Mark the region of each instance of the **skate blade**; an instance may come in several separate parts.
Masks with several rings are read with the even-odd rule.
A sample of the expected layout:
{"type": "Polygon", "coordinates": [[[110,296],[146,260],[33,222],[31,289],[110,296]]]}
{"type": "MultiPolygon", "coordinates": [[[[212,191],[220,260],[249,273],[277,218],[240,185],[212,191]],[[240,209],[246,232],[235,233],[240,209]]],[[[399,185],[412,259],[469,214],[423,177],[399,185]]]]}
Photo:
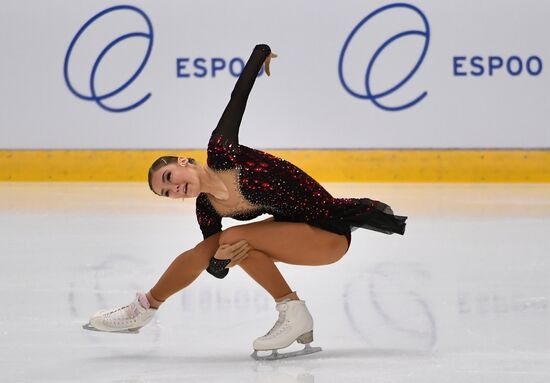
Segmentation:
{"type": "Polygon", "coordinates": [[[116,331],[106,331],[98,329],[94,327],[89,323],[86,324],[81,327],[86,330],[98,332],[111,333],[130,334],[138,334],[139,332],[139,328],[135,329],[124,330],[116,331]]]}
{"type": "Polygon", "coordinates": [[[297,351],[284,353],[280,353],[276,350],[272,350],[272,352],[270,355],[262,356],[258,355],[258,351],[256,349],[251,355],[252,358],[258,361],[270,361],[283,359],[307,355],[322,351],[322,347],[312,347],[308,344],[306,344],[304,349],[297,351]]]}

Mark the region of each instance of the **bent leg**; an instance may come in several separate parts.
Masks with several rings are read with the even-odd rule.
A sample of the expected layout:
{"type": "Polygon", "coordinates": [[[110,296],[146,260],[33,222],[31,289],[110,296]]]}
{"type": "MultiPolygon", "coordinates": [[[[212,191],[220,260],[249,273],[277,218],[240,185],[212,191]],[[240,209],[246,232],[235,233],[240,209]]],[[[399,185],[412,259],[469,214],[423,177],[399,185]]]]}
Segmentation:
{"type": "Polygon", "coordinates": [[[169,298],[170,296],[184,288],[190,284],[208,267],[209,261],[218,249],[218,245],[220,232],[207,238],[192,249],[186,251],[180,255],[174,260],[151,290],[150,293],[154,300],[162,302],[169,298]]]}
{"type": "MultiPolygon", "coordinates": [[[[194,281],[208,266],[210,260],[218,249],[220,232],[208,238],[200,243],[194,248],[183,253],[175,259],[149,293],[150,301],[159,301],[152,306],[158,306],[172,295],[186,287],[194,281]]],[[[253,251],[250,252],[248,257],[241,262],[242,268],[276,300],[286,296],[293,292],[271,258],[259,251],[253,251]]]]}
{"type": "Polygon", "coordinates": [[[347,242],[344,236],[336,234],[302,223],[277,222],[270,220],[232,227],[210,237],[200,243],[194,248],[183,253],[174,260],[156,284],[150,291],[151,296],[156,300],[162,302],[194,281],[202,271],[208,267],[209,260],[214,255],[220,244],[231,244],[243,239],[247,240],[252,249],[248,257],[241,262],[241,267],[257,282],[273,296],[275,300],[292,292],[289,286],[275,264],[274,260],[300,265],[323,265],[335,262],[343,256],[347,249],[347,242]]]}
{"type": "Polygon", "coordinates": [[[220,234],[220,244],[230,244],[245,239],[252,249],[260,251],[275,260],[291,264],[302,265],[324,265],[336,262],[347,252],[348,244],[345,236],[337,234],[303,223],[279,222],[269,220],[260,222],[231,227],[220,234]]]}
{"type": "Polygon", "coordinates": [[[272,259],[268,256],[260,251],[256,250],[252,250],[248,252],[248,257],[241,261],[240,265],[243,270],[268,292],[276,301],[292,293],[292,291],[272,259]]]}

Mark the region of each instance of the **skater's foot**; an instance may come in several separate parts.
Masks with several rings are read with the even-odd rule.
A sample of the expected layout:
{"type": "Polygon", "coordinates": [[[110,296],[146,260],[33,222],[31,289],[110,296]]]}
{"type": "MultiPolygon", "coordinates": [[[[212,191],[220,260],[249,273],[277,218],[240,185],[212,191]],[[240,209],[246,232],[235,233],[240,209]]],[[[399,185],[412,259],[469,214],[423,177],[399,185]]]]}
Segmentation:
{"type": "Polygon", "coordinates": [[[302,355],[313,352],[321,351],[320,348],[311,349],[310,344],[313,340],[313,320],[303,300],[284,300],[283,302],[277,303],[276,308],[279,313],[279,318],[271,330],[266,335],[255,340],[253,344],[255,352],[251,355],[256,359],[277,359],[283,357],[302,355]],[[295,341],[307,345],[304,350],[287,355],[283,354],[278,354],[277,350],[285,348],[291,345],[295,341]],[[258,357],[257,351],[273,351],[272,357],[262,358],[258,357]]]}
{"type": "Polygon", "coordinates": [[[157,310],[151,307],[146,295],[142,293],[137,293],[135,300],[128,305],[111,310],[102,310],[95,313],[91,318],[88,325],[83,328],[111,332],[115,332],[136,331],[150,322],[157,310]]]}

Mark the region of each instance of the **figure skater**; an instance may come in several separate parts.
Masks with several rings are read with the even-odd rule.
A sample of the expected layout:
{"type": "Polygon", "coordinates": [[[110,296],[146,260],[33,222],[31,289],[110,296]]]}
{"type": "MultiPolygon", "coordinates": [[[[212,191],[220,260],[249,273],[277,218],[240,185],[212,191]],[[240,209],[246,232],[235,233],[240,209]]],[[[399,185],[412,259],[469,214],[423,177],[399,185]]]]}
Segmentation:
{"type": "Polygon", "coordinates": [[[169,156],[160,158],[153,163],[148,174],[149,187],[157,195],[177,199],[196,197],[196,215],[204,240],[175,259],[152,289],[147,294],[139,293],[131,304],[112,310],[103,310],[94,314],[85,328],[102,331],[135,332],[148,323],[161,304],[172,295],[189,285],[205,270],[217,278],[224,278],[232,267],[238,265],[268,292],[274,298],[279,317],[272,329],[265,335],[255,340],[253,357],[259,358],[257,351],[273,351],[269,359],[306,354],[321,350],[309,347],[313,337],[313,320],[305,304],[289,286],[276,266],[275,262],[309,266],[324,265],[338,261],[348,250],[351,240],[351,229],[364,228],[388,234],[404,234],[406,217],[394,215],[390,207],[384,203],[370,199],[334,198],[317,182],[296,166],[278,157],[239,144],[238,133],[248,97],[263,64],[269,77],[271,59],[277,57],[266,44],[255,47],[236,84],[230,100],[210,138],[207,149],[207,164],[203,165],[190,158],[169,156]],[[262,214],[272,215],[266,220],[232,227],[222,231],[222,216],[244,221],[252,219],[262,214]],[[276,351],[287,347],[296,341],[305,345],[305,349],[292,353],[280,354],[276,351]]]}

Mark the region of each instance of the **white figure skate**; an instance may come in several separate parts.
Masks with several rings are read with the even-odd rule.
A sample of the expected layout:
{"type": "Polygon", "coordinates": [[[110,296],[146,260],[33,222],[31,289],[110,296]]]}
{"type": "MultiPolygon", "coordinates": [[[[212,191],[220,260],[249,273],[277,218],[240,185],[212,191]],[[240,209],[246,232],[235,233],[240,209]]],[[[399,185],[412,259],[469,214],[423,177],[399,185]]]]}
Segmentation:
{"type": "Polygon", "coordinates": [[[271,330],[266,335],[255,340],[253,344],[254,351],[250,356],[256,360],[274,360],[298,356],[306,355],[317,352],[322,351],[321,347],[311,347],[310,344],[313,340],[313,320],[303,300],[286,300],[276,305],[276,309],[279,313],[279,318],[271,330]],[[298,351],[283,353],[277,351],[291,345],[295,341],[305,345],[304,349],[298,351]],[[271,351],[272,353],[265,356],[258,355],[258,351],[271,351]]]}
{"type": "Polygon", "coordinates": [[[141,293],[137,293],[134,301],[128,305],[111,310],[101,310],[95,313],[90,319],[88,324],[83,325],[83,329],[95,331],[125,333],[131,333],[135,334],[139,333],[139,329],[149,323],[157,310],[150,308],[150,305],[145,294],[141,293]]]}

